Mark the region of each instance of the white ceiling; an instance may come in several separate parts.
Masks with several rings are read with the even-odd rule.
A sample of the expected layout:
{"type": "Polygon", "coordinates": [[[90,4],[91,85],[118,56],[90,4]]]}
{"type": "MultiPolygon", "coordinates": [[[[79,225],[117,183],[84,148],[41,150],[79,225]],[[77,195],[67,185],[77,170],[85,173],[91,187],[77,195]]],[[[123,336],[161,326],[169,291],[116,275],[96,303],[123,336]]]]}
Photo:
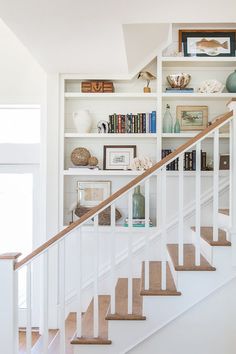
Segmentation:
{"type": "Polygon", "coordinates": [[[158,23],[177,22],[235,22],[236,0],[224,0],[224,7],[221,0],[208,0],[207,9],[205,0],[192,1],[186,0],[108,0],[0,0],[0,15],[4,21],[23,43],[46,71],[50,72],[94,74],[92,73],[123,75],[127,75],[135,70],[140,63],[144,63],[146,57],[155,51],[164,35],[169,35],[166,27],[157,25],[158,23]]]}

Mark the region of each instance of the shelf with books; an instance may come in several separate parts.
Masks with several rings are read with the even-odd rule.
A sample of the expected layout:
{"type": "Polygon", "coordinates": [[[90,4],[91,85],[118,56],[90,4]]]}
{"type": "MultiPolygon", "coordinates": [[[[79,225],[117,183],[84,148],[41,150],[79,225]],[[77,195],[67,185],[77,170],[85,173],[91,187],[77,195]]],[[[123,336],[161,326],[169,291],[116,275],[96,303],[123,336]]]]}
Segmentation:
{"type": "Polygon", "coordinates": [[[153,138],[153,139],[157,137],[157,133],[65,133],[64,136],[66,138],[76,138],[95,139],[114,139],[112,138],[119,139],[143,139],[147,139],[153,138]]]}

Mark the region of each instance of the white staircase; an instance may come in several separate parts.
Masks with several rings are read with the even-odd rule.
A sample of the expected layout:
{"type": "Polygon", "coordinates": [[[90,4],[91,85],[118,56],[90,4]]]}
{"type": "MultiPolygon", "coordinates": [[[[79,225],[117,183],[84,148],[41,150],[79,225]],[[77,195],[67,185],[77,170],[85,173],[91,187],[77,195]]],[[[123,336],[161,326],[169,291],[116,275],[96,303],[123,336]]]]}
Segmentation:
{"type": "Polygon", "coordinates": [[[23,259],[18,261],[19,254],[6,254],[0,256],[0,277],[5,286],[2,290],[0,306],[1,345],[3,354],[35,353],[66,354],[106,353],[113,354],[127,353],[133,348],[225,284],[236,276],[235,260],[236,256],[234,252],[236,232],[236,210],[236,152],[236,100],[229,104],[230,111],[210,126],[122,188],[92,210],[23,259]],[[133,232],[127,232],[127,255],[124,268],[125,277],[118,276],[116,260],[116,247],[114,234],[118,237],[115,220],[115,208],[117,200],[127,195],[128,209],[128,231],[134,231],[132,224],[132,196],[134,187],[142,183],[145,187],[145,226],[142,231],[145,237],[144,246],[139,252],[140,263],[134,265],[133,232]],[[214,165],[212,199],[213,221],[204,226],[201,218],[203,198],[201,192],[201,142],[211,134],[214,134],[214,165]],[[225,124],[230,124],[230,149],[231,153],[229,190],[230,194],[230,211],[220,209],[219,200],[219,129],[225,124]],[[176,238],[170,242],[168,238],[166,196],[166,165],[177,158],[179,159],[178,222],[176,238]],[[196,165],[194,223],[189,227],[186,223],[184,212],[184,186],[183,157],[186,150],[196,148],[196,165]],[[65,238],[70,236],[76,231],[76,245],[78,253],[76,268],[77,272],[75,313],[67,314],[65,287],[66,282],[65,271],[66,256],[65,249],[65,238]],[[103,287],[99,271],[99,248],[103,246],[98,235],[98,216],[100,212],[111,205],[110,261],[109,282],[103,287]],[[89,298],[84,294],[82,281],[83,267],[81,254],[85,252],[90,256],[90,250],[83,247],[82,226],[93,219],[94,243],[94,260],[93,289],[89,298]],[[58,291],[58,328],[52,340],[50,339],[49,312],[49,297],[51,286],[49,279],[49,270],[50,254],[49,250],[55,248],[59,254],[58,291]],[[25,345],[21,345],[21,352],[18,343],[18,314],[17,293],[18,271],[26,266],[27,277],[26,292],[27,311],[25,345]],[[161,181],[161,229],[156,230],[154,235],[150,236],[149,220],[150,178],[154,174],[159,174],[161,181]],[[34,261],[40,257],[42,263],[43,289],[39,304],[32,303],[32,284],[34,261]],[[43,316],[40,325],[40,338],[36,344],[32,344],[32,314],[33,306],[41,306],[43,316]],[[159,256],[155,259],[151,259],[151,250],[155,243],[158,238],[159,256]]]}

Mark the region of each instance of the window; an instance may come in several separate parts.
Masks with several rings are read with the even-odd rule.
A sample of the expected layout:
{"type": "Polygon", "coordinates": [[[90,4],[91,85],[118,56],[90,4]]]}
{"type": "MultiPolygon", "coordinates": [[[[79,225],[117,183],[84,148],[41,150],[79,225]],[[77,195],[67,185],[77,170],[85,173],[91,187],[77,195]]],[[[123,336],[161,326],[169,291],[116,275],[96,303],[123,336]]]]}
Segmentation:
{"type": "Polygon", "coordinates": [[[40,111],[39,107],[35,106],[0,106],[0,144],[12,143],[13,144],[40,144],[40,111]]]}

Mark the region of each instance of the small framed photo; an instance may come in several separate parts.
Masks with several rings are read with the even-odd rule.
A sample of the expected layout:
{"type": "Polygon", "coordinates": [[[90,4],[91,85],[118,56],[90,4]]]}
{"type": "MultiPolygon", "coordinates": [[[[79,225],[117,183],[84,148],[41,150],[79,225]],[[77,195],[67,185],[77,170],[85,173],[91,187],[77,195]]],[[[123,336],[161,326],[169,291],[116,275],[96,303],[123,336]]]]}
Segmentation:
{"type": "Polygon", "coordinates": [[[107,198],[111,195],[111,181],[88,181],[86,182],[78,181],[78,204],[82,206],[91,207],[93,207],[97,205],[107,198]]]}
{"type": "Polygon", "coordinates": [[[132,161],[136,156],[136,145],[105,145],[104,147],[103,162],[103,169],[106,170],[125,170],[130,168],[130,165],[132,161]]]}
{"type": "Polygon", "coordinates": [[[236,44],[236,30],[226,29],[228,30],[179,30],[179,51],[183,51],[184,56],[208,56],[212,57],[219,56],[225,57],[230,56],[235,56],[236,44]]]}
{"type": "Polygon", "coordinates": [[[224,154],[220,155],[220,164],[219,169],[222,170],[229,170],[230,168],[230,156],[228,154],[222,155],[224,154]]]}
{"type": "Polygon", "coordinates": [[[176,116],[179,121],[180,125],[180,130],[183,131],[192,131],[199,130],[197,131],[203,130],[207,127],[208,123],[208,107],[206,106],[177,106],[176,109],[176,116]]]}

